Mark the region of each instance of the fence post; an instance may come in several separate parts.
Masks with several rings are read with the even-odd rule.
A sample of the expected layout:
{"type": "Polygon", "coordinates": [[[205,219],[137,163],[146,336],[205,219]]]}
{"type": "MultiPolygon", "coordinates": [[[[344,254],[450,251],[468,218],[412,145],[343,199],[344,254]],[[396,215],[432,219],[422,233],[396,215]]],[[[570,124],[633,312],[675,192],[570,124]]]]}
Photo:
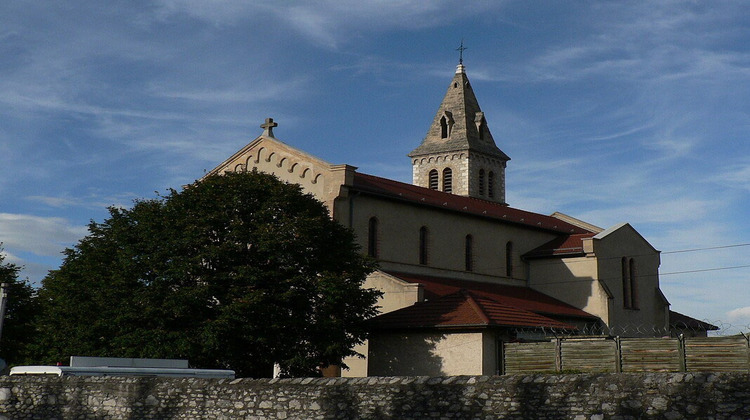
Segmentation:
{"type": "Polygon", "coordinates": [[[749,374],[750,372],[750,334],[747,335],[741,332],[740,334],[744,337],[748,345],[747,346],[747,370],[749,374]]]}
{"type": "Polygon", "coordinates": [[[615,339],[615,369],[616,373],[621,373],[622,371],[622,352],[620,336],[616,336],[615,339]]]}
{"type": "Polygon", "coordinates": [[[555,341],[555,364],[556,370],[558,373],[562,372],[562,351],[561,347],[562,339],[560,338],[556,338],[555,341]]]}
{"type": "Polygon", "coordinates": [[[687,372],[686,357],[686,351],[685,338],[683,334],[678,335],[678,354],[680,365],[680,372],[687,372]]]}

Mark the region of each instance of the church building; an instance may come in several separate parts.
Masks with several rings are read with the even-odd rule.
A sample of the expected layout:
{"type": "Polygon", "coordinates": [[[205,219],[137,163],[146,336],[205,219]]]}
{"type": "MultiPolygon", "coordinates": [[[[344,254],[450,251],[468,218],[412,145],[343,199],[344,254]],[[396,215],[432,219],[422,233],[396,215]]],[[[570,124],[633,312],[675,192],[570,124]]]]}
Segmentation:
{"type": "Polygon", "coordinates": [[[262,126],[263,133],[212,170],[209,174],[255,170],[272,174],[287,182],[296,183],[326,204],[333,219],[354,230],[363,251],[379,261],[379,269],[369,276],[364,286],[384,292],[379,302],[381,314],[370,321],[371,338],[355,350],[366,357],[345,360],[341,376],[430,375],[487,375],[503,373],[503,343],[521,340],[541,340],[554,335],[669,336],[670,318],[676,316],[659,287],[660,253],[629,224],[623,223],[604,229],[560,213],[544,215],[511,207],[506,201],[505,170],[511,158],[498,148],[461,62],[424,138],[409,155],[413,170],[413,183],[408,184],[359,172],[347,164],[331,164],[278,140],[272,130],[278,125],[269,117],[262,126]]]}

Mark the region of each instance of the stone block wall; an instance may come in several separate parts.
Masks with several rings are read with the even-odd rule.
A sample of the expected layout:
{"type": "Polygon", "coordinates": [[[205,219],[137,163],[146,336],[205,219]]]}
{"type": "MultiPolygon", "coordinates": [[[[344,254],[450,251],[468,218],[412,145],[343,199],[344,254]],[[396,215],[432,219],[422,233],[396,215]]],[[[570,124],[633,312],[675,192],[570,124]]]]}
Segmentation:
{"type": "Polygon", "coordinates": [[[750,375],[734,373],[644,373],[635,374],[531,375],[432,377],[401,377],[207,380],[202,379],[88,377],[0,377],[0,419],[170,419],[174,418],[251,419],[517,419],[619,419],[639,418],[694,419],[750,419],[750,375]]]}

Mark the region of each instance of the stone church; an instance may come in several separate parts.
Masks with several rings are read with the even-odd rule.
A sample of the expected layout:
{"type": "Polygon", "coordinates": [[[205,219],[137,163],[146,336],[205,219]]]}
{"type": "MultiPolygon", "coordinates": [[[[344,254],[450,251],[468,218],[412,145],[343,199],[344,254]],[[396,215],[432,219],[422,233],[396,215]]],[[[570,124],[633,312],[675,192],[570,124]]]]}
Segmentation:
{"type": "MultiPolygon", "coordinates": [[[[669,311],[669,303],[659,288],[660,253],[627,222],[603,229],[561,213],[544,215],[511,207],[505,201],[505,173],[510,157],[498,148],[461,62],[458,67],[424,139],[409,155],[413,170],[413,183],[408,184],[359,172],[347,164],[331,164],[278,140],[272,130],[278,125],[270,118],[261,126],[264,132],[209,173],[258,170],[299,185],[325,203],[334,219],[354,230],[363,251],[379,261],[379,269],[368,277],[365,287],[381,290],[380,315],[370,321],[371,338],[355,350],[365,356],[344,361],[349,368],[339,372],[343,376],[416,375],[482,375],[502,373],[503,342],[542,339],[551,335],[588,335],[653,336],[670,335],[670,320],[682,315],[669,311]]],[[[712,327],[682,316],[705,330],[712,327]]]]}

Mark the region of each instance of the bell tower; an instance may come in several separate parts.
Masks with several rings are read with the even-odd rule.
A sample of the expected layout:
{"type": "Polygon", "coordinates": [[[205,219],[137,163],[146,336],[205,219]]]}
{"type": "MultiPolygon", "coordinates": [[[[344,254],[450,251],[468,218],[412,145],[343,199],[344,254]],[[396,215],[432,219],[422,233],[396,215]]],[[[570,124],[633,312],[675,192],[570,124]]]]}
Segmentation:
{"type": "Polygon", "coordinates": [[[408,155],[412,159],[414,185],[505,204],[505,167],[510,158],[497,147],[487,124],[484,114],[481,110],[465,71],[464,66],[461,59],[444,98],[428,131],[421,144],[408,155]]]}

